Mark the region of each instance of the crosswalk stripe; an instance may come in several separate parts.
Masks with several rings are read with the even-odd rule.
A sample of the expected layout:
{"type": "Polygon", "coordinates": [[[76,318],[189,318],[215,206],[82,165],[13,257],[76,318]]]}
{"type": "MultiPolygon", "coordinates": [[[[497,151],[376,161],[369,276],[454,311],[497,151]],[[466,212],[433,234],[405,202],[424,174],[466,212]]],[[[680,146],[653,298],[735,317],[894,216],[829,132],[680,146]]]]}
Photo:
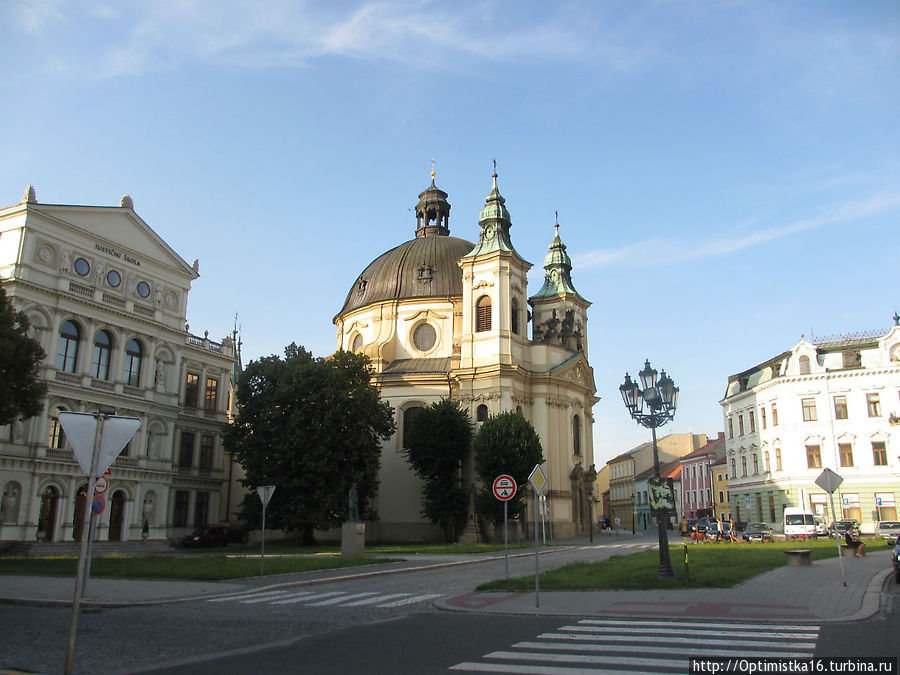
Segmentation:
{"type": "Polygon", "coordinates": [[[392,594],[387,594],[353,602],[347,603],[346,607],[352,607],[363,606],[385,602],[392,599],[406,597],[412,594],[409,593],[396,593],[392,594]]]}
{"type": "MultiPolygon", "coordinates": [[[[728,623],[729,632],[733,627],[748,631],[765,631],[776,630],[780,632],[813,632],[818,634],[820,628],[816,625],[753,624],[728,623]]],[[[607,620],[585,619],[578,622],[585,625],[600,625],[627,628],[640,627],[664,627],[671,629],[672,623],[665,621],[641,620],[607,620]]],[[[691,621],[679,624],[679,631],[692,630],[696,628],[712,628],[722,631],[723,623],[709,622],[697,622],[691,621]]]]}
{"type": "MultiPolygon", "coordinates": [[[[240,595],[238,596],[233,596],[214,598],[209,599],[208,602],[228,602],[241,601],[247,598],[249,595],[240,595]]],[[[251,597],[256,598],[266,596],[270,597],[284,594],[287,591],[281,590],[275,590],[252,595],[251,597]]]]}
{"type": "MultiPolygon", "coordinates": [[[[575,641],[586,640],[597,642],[648,642],[690,646],[697,645],[697,640],[693,638],[684,638],[677,636],[659,636],[649,637],[644,641],[640,636],[631,634],[625,635],[612,634],[600,636],[575,633],[547,633],[538,636],[539,638],[571,640],[575,641]]],[[[759,646],[774,647],[772,643],[765,641],[753,641],[741,639],[705,638],[702,643],[712,646],[732,646],[737,648],[759,646]]],[[[802,646],[815,647],[815,641],[811,642],[793,642],[790,646],[796,648],[802,646]]]]}
{"type": "Polygon", "coordinates": [[[302,602],[306,602],[312,600],[316,600],[343,594],[345,592],[339,591],[333,591],[331,592],[316,593],[310,594],[307,592],[302,594],[298,594],[298,597],[294,597],[282,600],[274,600],[271,604],[275,605],[290,604],[294,604],[302,602]]]}
{"type": "MultiPolygon", "coordinates": [[[[450,670],[492,673],[515,673],[521,675],[589,675],[608,674],[609,670],[605,668],[577,668],[532,666],[521,664],[504,664],[464,662],[451,667],[450,670]]],[[[635,671],[629,670],[627,675],[657,675],[658,671],[635,671]]]]}
{"type": "Polygon", "coordinates": [[[383,604],[379,604],[378,607],[382,608],[395,607],[399,607],[440,597],[440,594],[426,594],[424,595],[414,596],[414,597],[383,604]]]}
{"type": "Polygon", "coordinates": [[[546,661],[554,663],[565,663],[613,666],[634,666],[652,668],[656,671],[665,668],[683,668],[684,663],[674,663],[677,659],[668,658],[664,659],[644,657],[635,657],[619,655],[608,655],[604,656],[596,655],[548,654],[523,652],[505,652],[501,651],[487,654],[485,658],[513,660],[536,661],[546,661]]]}
{"type": "MultiPolygon", "coordinates": [[[[698,630],[688,628],[686,624],[681,624],[678,631],[681,636],[689,635],[705,641],[706,637],[716,638],[722,635],[721,627],[717,630],[710,629],[698,630]]],[[[819,631],[809,631],[805,632],[766,632],[764,636],[768,639],[784,639],[795,640],[799,638],[816,638],[819,631]]],[[[608,634],[612,633],[611,627],[591,626],[562,626],[558,630],[599,634],[608,634]]],[[[635,627],[630,629],[632,634],[638,636],[671,635],[671,628],[660,627],[656,628],[635,627]]],[[[760,637],[759,632],[747,631],[738,631],[728,630],[729,636],[760,637]]]]}
{"type": "Polygon", "coordinates": [[[371,596],[375,594],[375,592],[364,592],[355,594],[341,596],[317,602],[310,603],[309,606],[317,607],[320,606],[327,606],[345,602],[344,601],[371,596]]]}
{"type": "MultiPolygon", "coordinates": [[[[555,650],[562,651],[599,652],[622,648],[617,644],[613,645],[607,644],[576,644],[565,642],[535,642],[526,641],[513,644],[514,648],[555,650]]],[[[734,657],[735,649],[716,649],[699,645],[695,647],[672,647],[667,649],[667,653],[683,655],[687,658],[691,656],[734,657]]],[[[803,657],[811,655],[811,651],[790,651],[790,647],[785,647],[775,651],[754,651],[752,655],[763,657],[803,657]]]]}

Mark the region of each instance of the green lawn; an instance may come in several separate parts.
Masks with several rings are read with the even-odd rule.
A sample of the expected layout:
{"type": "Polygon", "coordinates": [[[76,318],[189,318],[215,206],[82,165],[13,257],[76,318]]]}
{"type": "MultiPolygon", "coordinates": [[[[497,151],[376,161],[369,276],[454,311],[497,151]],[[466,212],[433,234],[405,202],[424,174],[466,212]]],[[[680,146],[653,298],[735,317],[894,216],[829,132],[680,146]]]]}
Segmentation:
{"type": "MultiPolygon", "coordinates": [[[[545,590],[629,590],[667,588],[732,587],[754,576],[787,564],[787,557],[783,551],[804,548],[812,549],[812,561],[837,556],[837,549],[833,539],[807,542],[745,543],[709,543],[687,546],[689,578],[686,572],[684,545],[670,545],[671,563],[676,575],[676,579],[659,579],[659,552],[655,549],[627,555],[617,555],[606,560],[593,563],[579,562],[540,574],[540,589],[545,590]]],[[[476,590],[534,591],[534,574],[513,579],[493,581],[479,586],[476,590]]],[[[867,552],[887,547],[884,540],[867,540],[867,552]]]]}
{"type": "MultiPolygon", "coordinates": [[[[214,551],[197,551],[149,556],[113,555],[91,557],[91,577],[200,580],[220,580],[258,576],[260,565],[258,546],[231,546],[214,551]]],[[[419,554],[442,554],[503,553],[503,545],[464,545],[452,544],[402,545],[371,545],[366,547],[367,556],[358,558],[342,558],[339,546],[329,545],[303,547],[291,540],[266,543],[265,575],[272,575],[363,566],[393,562],[419,554]]],[[[70,555],[53,557],[0,557],[0,574],[75,576],[79,557],[70,555]]]]}

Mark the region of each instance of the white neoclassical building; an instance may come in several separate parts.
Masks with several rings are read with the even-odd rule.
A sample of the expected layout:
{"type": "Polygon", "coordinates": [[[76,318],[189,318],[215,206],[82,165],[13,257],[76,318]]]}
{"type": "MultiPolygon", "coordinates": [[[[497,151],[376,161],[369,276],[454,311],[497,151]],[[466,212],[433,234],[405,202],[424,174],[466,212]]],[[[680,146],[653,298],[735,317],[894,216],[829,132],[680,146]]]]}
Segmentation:
{"type": "MultiPolygon", "coordinates": [[[[547,516],[557,537],[587,530],[590,469],[593,464],[592,428],[595,387],[587,350],[587,302],[572,286],[570,260],[557,228],[544,263],[545,277],[541,289],[529,296],[526,275],[531,266],[512,245],[510,216],[497,185],[497,175],[476,225],[469,226],[478,243],[450,236],[448,195],[435,186],[433,173],[431,185],[418,196],[414,237],[377,257],[354,281],[336,319],[338,348],[362,352],[371,357],[381,397],[395,408],[398,433],[383,446],[379,493],[375,506],[380,517],[368,534],[377,539],[410,539],[434,537],[437,532],[421,515],[421,483],[411,470],[402,451],[404,430],[414,413],[409,412],[447,397],[460,401],[476,422],[503,411],[520,411],[536,429],[544,449],[549,486],[547,516]]],[[[470,464],[461,479],[470,486],[473,478],[470,464]]]]}
{"type": "Polygon", "coordinates": [[[178,537],[197,525],[226,518],[228,466],[223,455],[223,432],[228,421],[235,350],[232,336],[218,342],[189,333],[186,321],[189,289],[198,274],[199,263],[188,264],[138,216],[128,195],[115,207],[40,204],[30,186],[19,204],[0,209],[0,280],[16,309],[27,313],[33,334],[47,354],[39,372],[48,389],[42,415],[0,428],[0,485],[3,491],[0,512],[0,540],[61,541],[80,539],[86,499],[86,481],[57,419],[58,411],[96,412],[100,406],[114,406],[119,414],[140,417],[143,426],[111,467],[105,509],[99,519],[97,539],[117,541],[178,537]]]}
{"type": "Polygon", "coordinates": [[[837,519],[856,518],[863,532],[871,532],[877,520],[897,520],[896,501],[900,488],[900,329],[897,325],[888,330],[855,336],[840,336],[810,341],[803,339],[789,350],[730,378],[722,403],[726,432],[726,459],[731,512],[738,521],[762,521],[779,525],[786,506],[806,507],[829,523],[832,518],[829,495],[814,483],[826,466],[844,479],[834,498],[837,519]]]}

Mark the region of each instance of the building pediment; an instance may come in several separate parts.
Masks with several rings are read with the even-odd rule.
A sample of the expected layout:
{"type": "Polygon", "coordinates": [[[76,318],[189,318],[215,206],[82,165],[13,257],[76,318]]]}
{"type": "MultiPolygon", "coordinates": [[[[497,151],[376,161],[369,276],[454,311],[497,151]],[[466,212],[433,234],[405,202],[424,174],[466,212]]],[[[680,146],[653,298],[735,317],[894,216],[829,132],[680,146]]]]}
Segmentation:
{"type": "Polygon", "coordinates": [[[70,231],[73,236],[67,238],[66,245],[83,249],[83,253],[92,255],[108,264],[113,262],[139,268],[145,267],[149,264],[172,268],[181,274],[193,279],[199,277],[198,264],[190,265],[182,258],[144,221],[130,208],[45,205],[41,204],[29,208],[29,216],[35,215],[47,220],[57,227],[61,226],[70,231]]]}

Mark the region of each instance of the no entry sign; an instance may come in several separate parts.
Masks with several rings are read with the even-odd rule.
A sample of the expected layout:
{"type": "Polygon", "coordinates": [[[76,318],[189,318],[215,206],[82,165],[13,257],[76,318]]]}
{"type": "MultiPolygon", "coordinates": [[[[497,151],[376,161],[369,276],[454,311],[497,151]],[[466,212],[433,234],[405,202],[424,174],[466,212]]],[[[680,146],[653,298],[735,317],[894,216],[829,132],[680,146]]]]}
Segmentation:
{"type": "Polygon", "coordinates": [[[515,480],[509,475],[503,474],[494,479],[492,486],[492,490],[494,495],[498,500],[506,502],[513,498],[516,495],[517,487],[515,480]]]}

